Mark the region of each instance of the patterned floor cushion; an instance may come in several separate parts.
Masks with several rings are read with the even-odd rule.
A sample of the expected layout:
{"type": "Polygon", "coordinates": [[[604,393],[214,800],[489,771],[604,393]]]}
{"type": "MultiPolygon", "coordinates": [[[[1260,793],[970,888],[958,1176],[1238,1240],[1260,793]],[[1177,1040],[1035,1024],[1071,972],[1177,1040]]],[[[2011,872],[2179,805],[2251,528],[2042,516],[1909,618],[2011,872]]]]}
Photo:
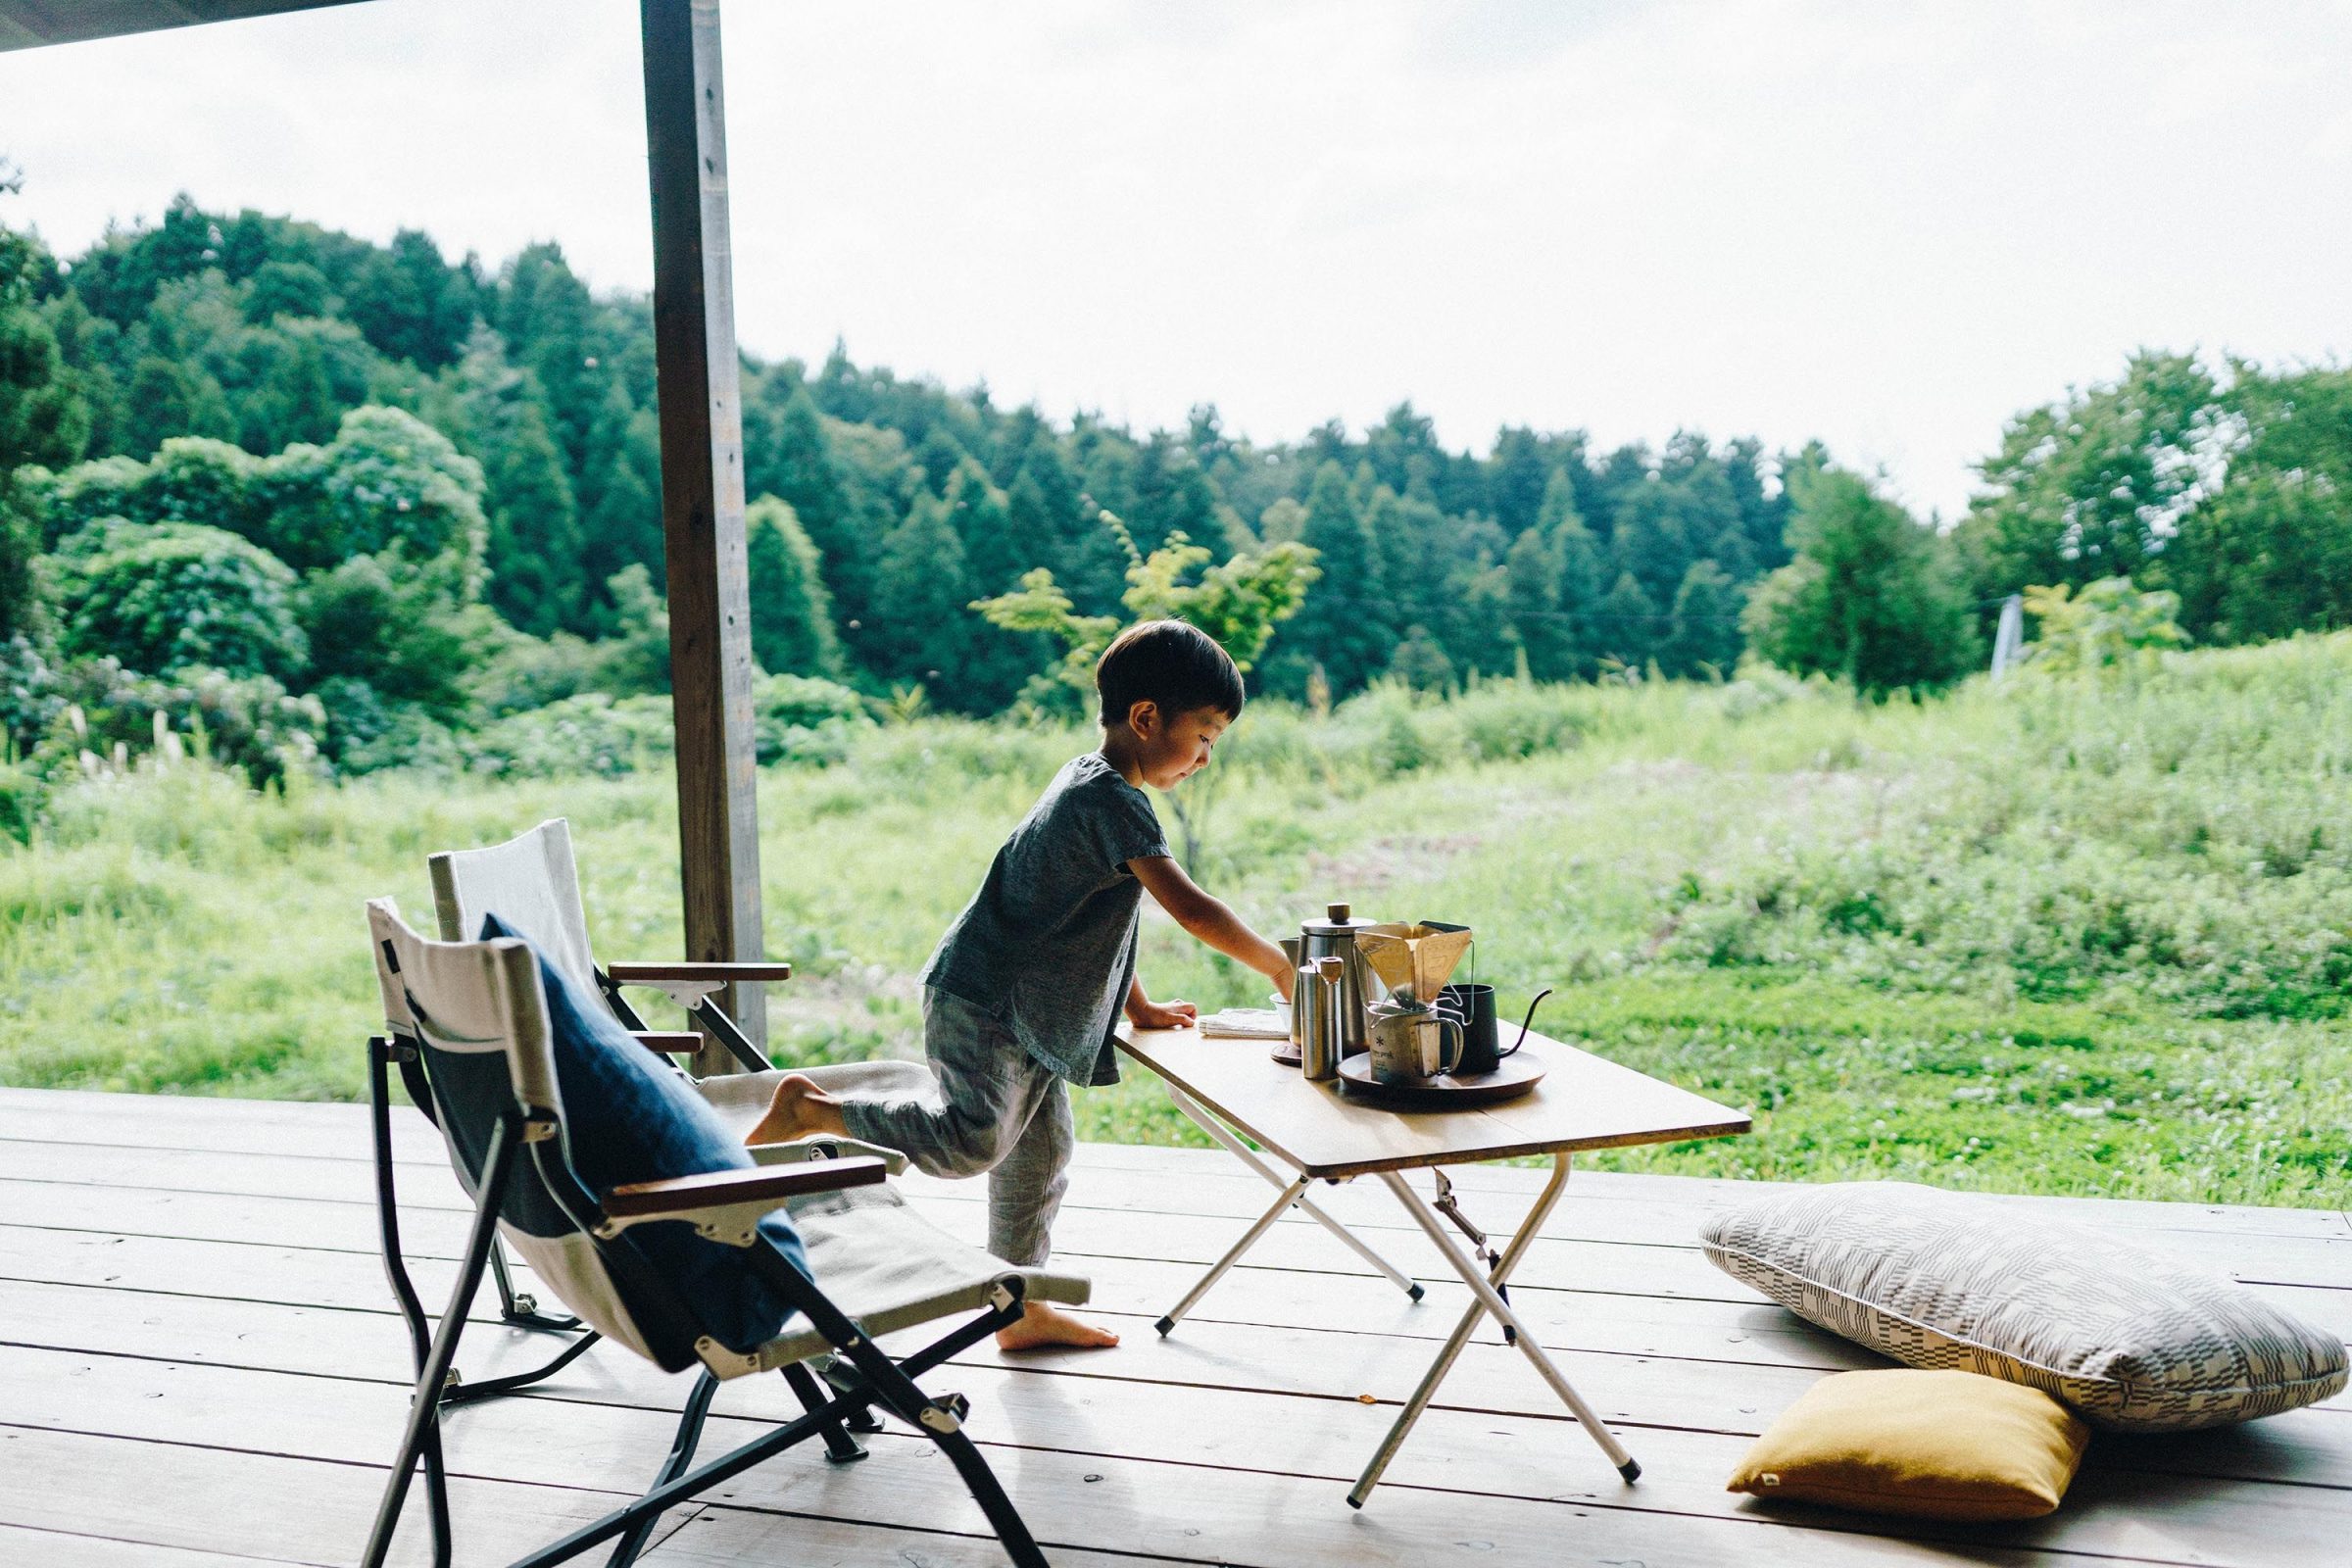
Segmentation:
{"type": "Polygon", "coordinates": [[[1712,1217],[1703,1232],[1706,1254],[1722,1269],[1822,1327],[1916,1367],[1964,1369],[2040,1388],[2074,1406],[2095,1425],[2120,1430],[2185,1431],[2279,1413],[2331,1396],[2347,1385],[2346,1347],[2235,1284],[2210,1277],[2162,1255],[2080,1227],[2035,1221],[1983,1200],[1903,1183],[1846,1183],[1798,1189],[1752,1200],[1712,1217]]]}

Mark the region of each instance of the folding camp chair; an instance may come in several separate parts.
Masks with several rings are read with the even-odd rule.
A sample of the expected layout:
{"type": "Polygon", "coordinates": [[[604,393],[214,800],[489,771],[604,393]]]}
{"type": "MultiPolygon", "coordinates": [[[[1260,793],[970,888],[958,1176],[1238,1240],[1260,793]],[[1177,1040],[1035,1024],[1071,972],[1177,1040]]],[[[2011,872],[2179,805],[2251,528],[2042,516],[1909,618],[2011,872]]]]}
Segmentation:
{"type": "Polygon", "coordinates": [[[877,1430],[874,1414],[893,1415],[941,1446],[1018,1568],[1042,1568],[1046,1560],[962,1425],[969,1406],[959,1395],[927,1396],[913,1380],[1020,1316],[1026,1299],[1083,1302],[1086,1280],[1014,1266],[954,1240],[912,1212],[885,1182],[886,1159],[839,1153],[843,1140],[811,1140],[759,1150],[761,1167],[590,1191],[576,1172],[568,1127],[584,1106],[563,1104],[539,961],[522,940],[432,943],[407,927],[389,899],[368,906],[388,1035],[370,1043],[387,1268],[414,1339],[417,1391],[363,1562],[381,1568],[419,1462],[424,1470],[437,1565],[451,1563],[453,1533],[442,1453],[439,1398],[496,1236],[515,1248],[546,1288],[601,1333],[672,1372],[701,1364],[669,1455],[640,1498],[518,1560],[512,1568],[543,1568],[615,1541],[614,1565],[632,1562],[662,1512],[814,1436],[841,1459],[861,1455],[851,1429],[877,1430]],[[398,1246],[389,1152],[387,1060],[412,1068],[476,1212],[449,1303],[430,1337],[398,1246]],[[728,1349],[700,1304],[649,1264],[627,1234],[633,1226],[664,1221],[689,1223],[706,1240],[742,1250],[742,1265],[793,1309],[780,1332],[747,1353],[728,1349]],[[720,1381],[773,1369],[784,1373],[807,1413],[715,1459],[692,1467],[705,1417],[720,1381]],[[872,1338],[961,1313],[976,1314],[918,1352],[894,1360],[872,1338]],[[787,1207],[808,1260],[805,1275],[760,1227],[762,1216],[787,1207]]]}

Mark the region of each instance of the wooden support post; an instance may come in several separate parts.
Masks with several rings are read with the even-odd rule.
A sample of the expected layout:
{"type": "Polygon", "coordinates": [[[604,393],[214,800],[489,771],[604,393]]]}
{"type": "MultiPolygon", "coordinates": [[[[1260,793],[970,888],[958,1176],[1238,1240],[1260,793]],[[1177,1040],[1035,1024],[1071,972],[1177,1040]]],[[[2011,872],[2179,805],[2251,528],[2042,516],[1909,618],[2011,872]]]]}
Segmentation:
{"type": "MultiPolygon", "coordinates": [[[[654,260],[654,308],[686,956],[701,961],[763,960],[742,454],[739,366],[734,330],[718,0],[641,0],[654,260]]],[[[743,985],[720,1003],[757,1045],[766,1038],[761,987],[743,985]]],[[[695,1063],[699,1074],[736,1070],[733,1058],[708,1042],[695,1063]]]]}

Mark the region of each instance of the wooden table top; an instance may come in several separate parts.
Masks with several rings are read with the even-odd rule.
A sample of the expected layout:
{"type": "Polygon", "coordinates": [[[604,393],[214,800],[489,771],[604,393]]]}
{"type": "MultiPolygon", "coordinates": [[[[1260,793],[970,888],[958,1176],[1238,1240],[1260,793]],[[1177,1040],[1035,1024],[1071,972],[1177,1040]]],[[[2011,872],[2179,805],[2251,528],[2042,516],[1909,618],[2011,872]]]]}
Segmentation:
{"type": "Polygon", "coordinates": [[[1522,1098],[1474,1109],[1396,1112],[1348,1097],[1335,1081],[1314,1082],[1271,1059],[1269,1041],[1202,1036],[1196,1029],[1145,1031],[1122,1025],[1120,1047],[1126,1054],[1309,1176],[1323,1178],[1731,1135],[1750,1130],[1748,1115],[1577,1048],[1532,1032],[1522,1049],[1543,1058],[1547,1072],[1538,1086],[1522,1098]]]}

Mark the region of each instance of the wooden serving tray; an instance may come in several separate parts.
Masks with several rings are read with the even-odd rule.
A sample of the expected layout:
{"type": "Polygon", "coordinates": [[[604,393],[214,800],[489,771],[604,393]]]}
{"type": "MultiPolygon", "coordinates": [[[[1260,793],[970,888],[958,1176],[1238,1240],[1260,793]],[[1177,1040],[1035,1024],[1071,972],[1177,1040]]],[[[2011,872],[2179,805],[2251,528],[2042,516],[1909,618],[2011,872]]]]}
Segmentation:
{"type": "Polygon", "coordinates": [[[1340,1064],[1338,1080],[1348,1097],[1399,1110],[1440,1110],[1468,1108],[1513,1099],[1531,1092],[1545,1074],[1544,1063],[1524,1051],[1505,1057],[1494,1072],[1465,1076],[1442,1074],[1409,1086],[1383,1084],[1373,1077],[1370,1053],[1344,1057],[1340,1064]]]}

